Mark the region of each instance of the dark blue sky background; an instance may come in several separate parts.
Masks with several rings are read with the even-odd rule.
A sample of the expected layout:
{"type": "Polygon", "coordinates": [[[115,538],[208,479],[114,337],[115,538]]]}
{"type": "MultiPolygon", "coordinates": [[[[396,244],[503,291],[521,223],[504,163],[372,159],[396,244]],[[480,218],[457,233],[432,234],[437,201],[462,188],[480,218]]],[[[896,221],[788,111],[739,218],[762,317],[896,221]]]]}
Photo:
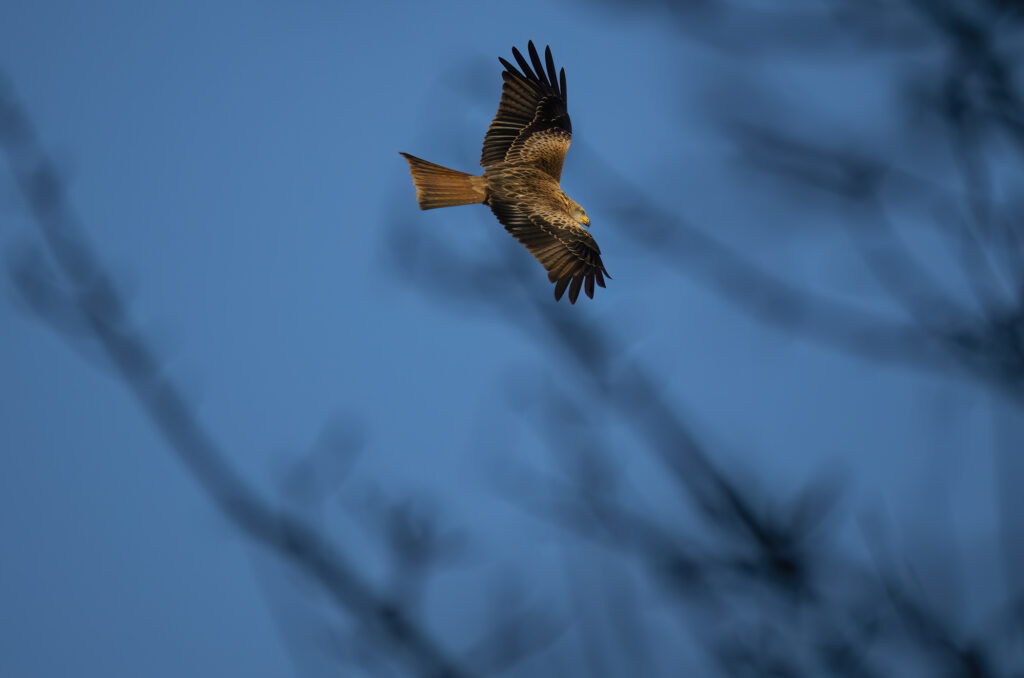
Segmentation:
{"type": "MultiPolygon", "coordinates": [[[[288,472],[329,430],[362,442],[344,482],[322,503],[324,524],[375,582],[387,581],[374,522],[393,505],[416,506],[459,535],[463,555],[431,581],[424,614],[454,648],[473,636],[510,580],[515,600],[567,604],[566,580],[577,577],[597,591],[626,566],[517,505],[505,482],[520,464],[549,471],[560,452],[535,424],[542,394],[577,399],[575,368],[498,303],[481,313],[456,296],[442,303],[394,251],[409,232],[423,231],[479,262],[523,263],[526,286],[509,301],[535,298],[616,337],[620,363],[645,365],[665,399],[682,410],[719,465],[785,496],[825,471],[843,478],[840,518],[831,527],[851,554],[864,556],[859,520],[884,514],[907,553],[937,555],[952,541],[977,560],[963,609],[968,616],[999,599],[993,496],[993,421],[1020,427],[1012,408],[969,380],[864,361],[757,322],[700,283],[670,269],[634,240],[615,176],[645,187],[661,209],[730,244],[795,284],[899,317],[833,220],[827,198],[799,198],[743,167],[736,146],[721,130],[724,112],[755,122],[766,116],[873,151],[902,136],[907,122],[896,113],[901,72],[889,59],[824,48],[818,59],[723,51],[670,30],[670,12],[638,10],[630,16],[587,3],[483,3],[197,2],[13,2],[0,9],[0,65],[60,168],[85,231],[126,292],[139,327],[166,359],[165,368],[244,476],[274,497],[286,497],[288,472]],[[566,69],[574,136],[562,187],[587,209],[613,281],[593,299],[555,306],[544,272],[481,206],[419,212],[401,150],[465,171],[477,171],[480,143],[501,92],[498,58],[531,38],[566,69]]],[[[295,659],[324,650],[320,640],[288,640],[278,568],[218,515],[95,349],[70,345],[35,320],[8,281],[0,296],[0,535],[0,674],[12,676],[318,675],[330,661],[295,659]]],[[[673,513],[674,491],[628,427],[612,421],[573,440],[606,444],[616,468],[656,512],[673,513]]],[[[11,255],[32,239],[34,227],[5,165],[0,165],[0,246],[11,255]]],[[[648,638],[670,637],[657,594],[639,587],[648,638]]],[[[506,267],[461,282],[465,287],[518,285],[506,267]]],[[[547,656],[572,656],[582,641],[571,622],[547,656]]],[[[928,165],[932,154],[917,148],[905,163],[928,165]]],[[[684,647],[677,658],[700,663],[701,651],[684,647]]],[[[953,265],[937,256],[929,264],[941,275],[953,265]]],[[[923,218],[893,207],[902,224],[923,218]]]]}

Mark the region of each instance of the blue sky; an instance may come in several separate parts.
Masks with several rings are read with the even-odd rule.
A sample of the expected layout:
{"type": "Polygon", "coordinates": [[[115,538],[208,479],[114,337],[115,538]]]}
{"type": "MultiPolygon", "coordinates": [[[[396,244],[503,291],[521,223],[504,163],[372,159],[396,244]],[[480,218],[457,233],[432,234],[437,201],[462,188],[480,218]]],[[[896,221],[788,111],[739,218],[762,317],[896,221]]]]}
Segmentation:
{"type": "MultiPolygon", "coordinates": [[[[722,463],[785,491],[832,467],[849,473],[848,509],[890,511],[913,526],[927,522],[929,496],[946,496],[954,523],[983,543],[989,524],[991,397],[961,381],[871,365],[760,325],[698,285],[653,263],[616,218],[617,193],[585,181],[591,153],[661,198],[663,206],[725,239],[747,243],[754,258],[785,270],[795,282],[855,297],[869,276],[843,255],[843,241],[787,223],[774,189],[737,170],[736,150],[715,131],[713,102],[766,88],[793,100],[812,99],[807,119],[871,120],[850,134],[884,139],[891,82],[873,77],[885,64],[772,62],[760,67],[678,39],[655,13],[628,19],[583,3],[519,2],[515,11],[490,3],[199,2],[13,2],[0,9],[0,64],[62,170],[84,228],[127,293],[139,326],[163,353],[168,371],[245,476],[270,493],[280,493],[282,475],[334,421],[350,422],[365,442],[344,489],[326,507],[331,527],[373,573],[373,536],[360,526],[360,510],[412,496],[432,507],[476,544],[473,556],[439,579],[429,607],[456,638],[483,613],[490,582],[509,572],[521,577],[531,597],[558,596],[564,533],[523,513],[493,488],[492,470],[510,461],[547,467],[551,453],[528,422],[530,392],[572,387],[563,371],[546,371],[547,351],[496,311],[480,316],[434,300],[392,269],[387,224],[425,231],[487,261],[518,248],[482,206],[420,213],[400,150],[471,172],[500,90],[498,57],[529,40],[550,45],[567,78],[575,138],[563,173],[563,188],[587,208],[613,280],[593,299],[558,308],[621,335],[628,358],[656,367],[663,392],[687,411],[722,463]],[[664,75],[669,68],[693,75],[681,83],[664,75]]],[[[5,675],[287,675],[305,670],[289,657],[266,592],[267,563],[221,520],[115,378],[31,318],[8,281],[0,295],[0,414],[0,531],[6,540],[0,567],[0,671],[5,675]]],[[[11,253],[32,236],[33,227],[4,166],[0,165],[0,247],[11,253]]],[[[654,468],[629,454],[628,432],[610,429],[599,435],[621,445],[621,468],[657,502],[666,492],[654,468]]],[[[531,262],[529,292],[554,303],[543,270],[531,262]]]]}

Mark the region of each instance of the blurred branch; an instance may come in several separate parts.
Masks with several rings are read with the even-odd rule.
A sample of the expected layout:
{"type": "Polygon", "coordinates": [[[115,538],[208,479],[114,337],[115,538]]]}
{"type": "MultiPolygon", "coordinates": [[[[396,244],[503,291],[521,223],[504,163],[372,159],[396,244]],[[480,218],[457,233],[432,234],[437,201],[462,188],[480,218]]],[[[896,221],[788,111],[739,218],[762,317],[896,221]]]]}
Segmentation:
{"type": "Polygon", "coordinates": [[[5,82],[0,77],[0,142],[56,269],[44,271],[42,255],[21,261],[13,273],[16,286],[59,334],[72,343],[82,340],[84,331],[98,343],[118,377],[126,385],[161,435],[214,504],[233,524],[255,542],[276,553],[321,586],[339,607],[367,625],[370,639],[382,647],[394,649],[419,675],[453,677],[468,675],[434,638],[412,620],[400,602],[375,593],[372,584],[317,530],[283,510],[275,508],[239,476],[174,384],[165,376],[159,357],[134,327],[123,297],[88,244],[69,207],[59,175],[42,149],[28,117],[5,82]]]}
{"type": "MultiPolygon", "coordinates": [[[[813,483],[774,511],[762,492],[722,471],[644,366],[615,332],[534,293],[519,250],[507,247],[508,257],[458,253],[435,235],[394,219],[387,235],[395,271],[422,292],[467,314],[492,313],[533,339],[553,358],[549,365],[573,391],[546,390],[533,399],[553,423],[544,433],[554,452],[581,448],[581,463],[562,478],[532,472],[519,489],[533,488],[528,508],[573,531],[643,563],[663,590],[713,607],[719,624],[752,616],[760,622],[731,637],[726,632],[707,646],[724,675],[820,675],[865,676],[888,675],[876,669],[875,648],[910,653],[926,665],[957,675],[1001,675],[1001,645],[959,641],[960,619],[942,619],[915,602],[908,586],[837,557],[833,545],[810,539],[836,496],[835,484],[813,483]],[[605,431],[613,422],[632,429],[668,472],[682,497],[696,509],[697,525],[687,530],[678,519],[668,526],[623,502],[600,440],[581,439],[581,431],[605,431]],[[766,642],[750,642],[750,633],[768,633],[766,642]],[[789,624],[788,633],[776,633],[777,626],[789,624]]],[[[968,307],[940,287],[893,230],[875,198],[888,173],[880,163],[851,164],[844,155],[790,146],[782,160],[819,186],[868,205],[857,210],[877,249],[863,254],[906,318],[894,321],[797,288],[760,269],[744,256],[676,217],[585,149],[586,165],[614,186],[618,213],[646,254],[684,275],[698,277],[727,299],[769,324],[790,327],[865,357],[915,365],[945,374],[953,365],[1018,394],[1013,342],[993,345],[985,310],[968,307]]],[[[1001,631],[1013,635],[1021,622],[1004,615],[1001,631]]]]}
{"type": "MultiPolygon", "coordinates": [[[[875,616],[885,591],[867,571],[837,559],[828,544],[815,544],[811,538],[837,495],[834,483],[815,482],[774,512],[762,494],[720,470],[641,364],[617,358],[628,353],[613,333],[567,313],[548,299],[526,294],[526,277],[516,268],[492,261],[491,275],[504,270],[505,285],[480,289],[462,284],[481,265],[475,257],[458,255],[433,235],[394,223],[388,241],[397,246],[395,270],[443,301],[457,300],[463,313],[500,307],[503,319],[557,354],[556,360],[574,388],[573,394],[548,389],[534,398],[551,422],[545,436],[563,455],[579,446],[578,463],[562,477],[521,469],[511,495],[532,512],[643,564],[654,582],[679,603],[698,604],[721,622],[753,613],[771,629],[774,605],[823,622],[799,626],[792,636],[763,645],[748,645],[744,634],[705,641],[724,675],[764,675],[758,671],[782,670],[785,675],[820,675],[812,666],[828,666],[834,676],[877,676],[865,657],[877,640],[875,616]],[[678,520],[665,527],[648,512],[634,510],[616,495],[621,484],[599,440],[583,441],[577,432],[602,430],[613,420],[633,429],[670,475],[682,498],[696,508],[697,526],[687,531],[678,520]],[[859,589],[850,585],[858,579],[866,583],[859,589]]],[[[691,628],[698,636],[702,631],[699,621],[691,628]]]]}
{"type": "Polygon", "coordinates": [[[752,156],[754,162],[800,183],[811,184],[842,196],[857,207],[842,220],[849,222],[852,241],[883,288],[902,306],[907,316],[908,327],[918,334],[922,343],[940,348],[948,363],[956,364],[1024,404],[1024,296],[1014,300],[995,294],[991,270],[980,265],[980,261],[1000,252],[998,243],[973,244],[979,254],[962,261],[964,277],[971,282],[978,308],[967,308],[953,300],[934,277],[921,266],[884,213],[875,188],[864,190],[845,184],[823,184],[819,178],[831,174],[854,176],[861,175],[862,162],[838,152],[811,148],[782,137],[777,133],[761,132],[752,137],[740,138],[743,147],[757,149],[752,156]],[[796,174],[767,164],[779,157],[794,157],[797,165],[806,169],[806,174],[796,174]]]}
{"type": "MultiPolygon", "coordinates": [[[[616,187],[616,207],[608,207],[629,230],[632,241],[667,268],[706,287],[765,325],[786,330],[860,357],[887,363],[897,363],[939,372],[946,370],[947,359],[934,337],[919,328],[797,286],[758,266],[743,253],[681,218],[673,210],[660,206],[657,199],[620,174],[585,144],[581,144],[589,167],[602,175],[605,182],[616,187]]],[[[852,168],[844,171],[814,173],[814,182],[838,182],[848,190],[863,191],[876,180],[874,168],[852,168]]]]}
{"type": "MultiPolygon", "coordinates": [[[[875,58],[915,50],[913,71],[933,95],[921,100],[942,124],[919,131],[930,151],[952,140],[955,191],[944,186],[949,177],[926,165],[924,178],[895,167],[900,160],[889,139],[877,157],[854,146],[858,138],[836,144],[834,124],[827,138],[797,138],[769,124],[740,125],[728,130],[751,164],[785,179],[790,187],[812,188],[836,198],[837,216],[894,311],[880,314],[788,282],[783,274],[757,264],[742,242],[734,246],[681,219],[676,190],[639,188],[585,144],[573,143],[605,203],[645,259],[700,283],[761,322],[874,361],[911,366],[939,374],[962,374],[1024,406],[1024,235],[1021,209],[999,204],[992,135],[1011,139],[1024,151],[1024,109],[1017,91],[1019,62],[1007,57],[1024,32],[1020,3],[841,0],[822,8],[767,8],[761,3],[652,0],[641,4],[610,0],[605,3],[630,14],[654,10],[676,31],[740,55],[779,47],[818,58],[840,44],[875,58]],[[954,265],[943,268],[929,257],[935,252],[906,239],[887,207],[892,193],[915,207],[942,205],[940,216],[925,226],[954,246],[954,265]]],[[[721,460],[702,446],[680,410],[658,387],[657,366],[643,364],[613,328],[586,320],[588,314],[557,306],[530,284],[520,263],[528,259],[510,242],[508,256],[462,255],[428,232],[408,228],[396,219],[387,237],[397,273],[435,299],[468,314],[492,313],[537,342],[552,358],[542,373],[556,373],[561,389],[548,386],[533,399],[552,423],[539,427],[553,452],[581,449],[564,476],[527,471],[530,510],[644,565],[661,591],[680,594],[676,600],[713,606],[717,633],[705,644],[705,618],[691,626],[724,675],[900,675],[908,663],[928,675],[973,676],[1020,675],[1021,602],[1016,592],[993,613],[994,625],[973,624],[942,609],[912,581],[842,559],[835,543],[811,538],[837,491],[833,484],[812,483],[785,502],[771,502],[769,493],[726,472],[721,460]],[[674,509],[647,512],[635,507],[609,459],[613,456],[595,433],[616,426],[630,429],[656,459],[697,517],[689,526],[674,509]]],[[[1020,547],[1013,520],[1004,520],[1007,581],[1020,578],[1009,566],[1020,547]]],[[[1018,186],[1021,154],[1008,159],[1010,195],[1018,186]]],[[[804,201],[794,199],[788,218],[801,219],[804,201]]],[[[1001,479],[1004,488],[1019,486],[1018,479],[1001,479]]],[[[1002,511],[1020,503],[1003,498],[1002,511]]]]}
{"type": "MultiPolygon", "coordinates": [[[[747,257],[675,216],[680,212],[631,182],[585,146],[588,168],[598,169],[614,192],[618,215],[629,225],[630,238],[667,266],[707,286],[761,322],[786,329],[865,358],[946,372],[953,365],[1024,404],[1024,221],[1020,210],[1001,213],[993,204],[995,178],[984,155],[990,140],[999,134],[1018,143],[1018,153],[1010,162],[1011,196],[1024,158],[1024,98],[1020,93],[1019,47],[1024,36],[1024,15],[1020,2],[960,2],[953,0],[902,0],[895,2],[840,0],[825,8],[815,5],[771,9],[748,3],[663,2],[641,3],[640,9],[668,8],[668,26],[691,39],[712,41],[731,54],[742,55],[771,46],[819,57],[837,45],[853,46],[873,56],[899,54],[911,46],[926,47],[927,60],[913,62],[926,91],[937,90],[921,102],[943,123],[950,148],[964,188],[962,203],[940,220],[953,225],[957,259],[978,309],[967,309],[939,285],[887,222],[880,190],[893,188],[920,195],[923,182],[881,160],[813,140],[798,140],[766,125],[734,124],[728,131],[752,165],[801,185],[814,187],[840,197],[856,246],[879,282],[908,317],[895,321],[793,286],[753,264],[747,257]],[[913,41],[885,39],[894,34],[914,37],[913,41]],[[781,21],[764,23],[772,14],[781,21]]],[[[606,0],[608,6],[634,14],[637,4],[606,0]]],[[[929,186],[929,201],[938,190],[929,186]]]]}

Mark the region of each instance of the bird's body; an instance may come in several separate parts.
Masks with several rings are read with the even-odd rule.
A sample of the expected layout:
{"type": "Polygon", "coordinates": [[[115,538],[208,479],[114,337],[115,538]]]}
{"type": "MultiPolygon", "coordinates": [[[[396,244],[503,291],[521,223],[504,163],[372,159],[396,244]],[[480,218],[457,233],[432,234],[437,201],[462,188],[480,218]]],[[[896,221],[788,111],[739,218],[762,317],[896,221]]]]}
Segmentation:
{"type": "Polygon", "coordinates": [[[510,203],[520,205],[530,202],[533,211],[565,212],[571,216],[570,208],[573,204],[560,188],[560,183],[543,171],[532,167],[507,166],[503,163],[486,169],[483,176],[487,198],[484,204],[497,203],[510,203]]]}
{"type": "Polygon", "coordinates": [[[485,136],[481,159],[485,171],[482,176],[463,173],[402,153],[409,163],[421,209],[480,203],[488,205],[499,220],[544,266],[555,289],[556,301],[568,289],[570,302],[574,304],[581,289],[592,298],[595,283],[604,288],[604,277],[608,275],[601,260],[598,246],[584,225],[589,226],[590,220],[581,206],[566,195],[560,188],[561,168],[571,139],[572,129],[566,106],[564,69],[557,76],[549,47],[545,50],[547,71],[531,41],[527,47],[534,67],[513,47],[513,52],[522,73],[502,58],[504,84],[498,111],[485,136]]]}

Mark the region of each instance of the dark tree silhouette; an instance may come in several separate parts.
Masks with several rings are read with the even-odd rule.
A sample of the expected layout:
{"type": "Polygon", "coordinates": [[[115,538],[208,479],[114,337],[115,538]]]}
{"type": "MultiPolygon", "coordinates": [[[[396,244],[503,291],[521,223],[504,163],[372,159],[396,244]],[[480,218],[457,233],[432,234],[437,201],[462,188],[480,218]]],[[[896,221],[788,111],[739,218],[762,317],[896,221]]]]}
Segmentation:
{"type": "MultiPolygon", "coordinates": [[[[980,622],[958,616],[918,584],[909,548],[893,540],[886,520],[871,514],[861,522],[868,554],[850,553],[837,529],[845,477],[833,472],[792,492],[773,488],[712,452],[685,409],[664,394],[654,365],[631,355],[625,333],[595,323],[535,293],[533,262],[510,248],[493,256],[460,253],[396,213],[390,218],[386,248],[394,270],[430,298],[463,313],[495,316],[542,347],[549,358],[535,371],[563,377],[555,382],[536,379],[526,419],[560,464],[557,471],[507,463],[495,485],[524,510],[565,529],[569,610],[520,608],[499,601],[492,623],[460,653],[449,648],[417,612],[424,579],[461,541],[410,503],[384,507],[376,517],[394,568],[394,587],[384,592],[315,522],[246,484],[162,368],[162,359],[133,323],[131,309],[78,224],[58,174],[9,85],[0,89],[0,140],[42,242],[9,259],[14,285],[39,318],[78,349],[98,350],[212,502],[238,530],[305,576],[357,628],[345,637],[327,633],[342,660],[369,675],[498,675],[527,660],[530,675],[675,675],[681,672],[735,676],[1024,676],[1024,539],[1019,430],[1002,432],[997,501],[1006,595],[980,622]],[[615,469],[619,452],[602,433],[615,428],[636,440],[630,454],[646,453],[675,492],[671,505],[653,505],[615,469]],[[569,625],[582,641],[574,659],[544,651],[569,625]],[[642,619],[655,608],[669,616],[654,634],[642,619]],[[690,657],[675,648],[683,640],[700,650],[690,657]]],[[[904,58],[898,112],[908,122],[900,143],[855,144],[832,127],[827,135],[791,129],[785,117],[751,120],[742,109],[715,110],[720,133],[732,141],[744,166],[772,177],[795,225],[805,221],[805,204],[827,205],[829,222],[845,230],[850,252],[862,258],[890,312],[871,311],[819,290],[806,290],[744,250],[741,239],[688,222],[676,195],[653,195],[622,176],[591,147],[577,145],[590,183],[609,188],[604,204],[650,266],[697,281],[767,326],[855,355],[869,365],[898,365],[969,380],[1019,410],[1024,402],[1024,232],[1020,185],[1024,160],[1024,104],[1019,95],[1023,13],[1018,2],[891,1],[849,0],[774,9],[738,2],[603,2],[608,13],[661,12],[673,30],[741,60],[775,55],[878,54],[904,58]],[[917,247],[918,228],[939,239],[953,265],[935,266],[917,247]],[[911,227],[893,214],[895,204],[918,215],[911,227]]],[[[300,498],[315,496],[323,467],[312,457],[286,477],[286,491],[300,498]]],[[[342,434],[327,446],[333,459],[353,454],[359,440],[342,434]]]]}

